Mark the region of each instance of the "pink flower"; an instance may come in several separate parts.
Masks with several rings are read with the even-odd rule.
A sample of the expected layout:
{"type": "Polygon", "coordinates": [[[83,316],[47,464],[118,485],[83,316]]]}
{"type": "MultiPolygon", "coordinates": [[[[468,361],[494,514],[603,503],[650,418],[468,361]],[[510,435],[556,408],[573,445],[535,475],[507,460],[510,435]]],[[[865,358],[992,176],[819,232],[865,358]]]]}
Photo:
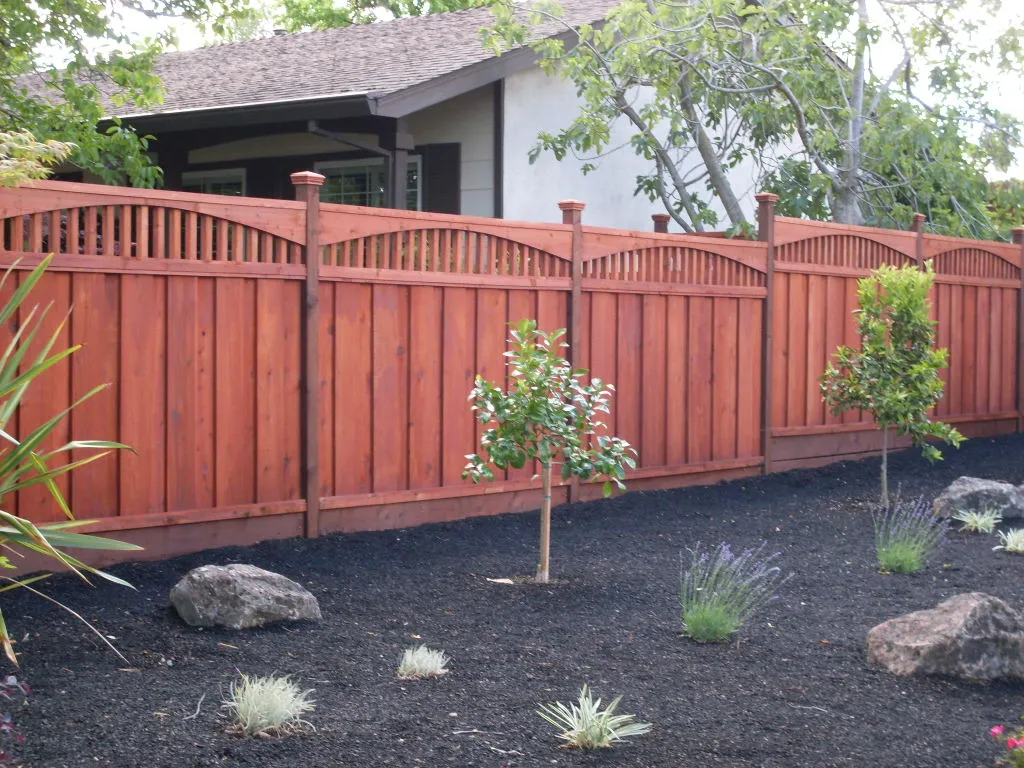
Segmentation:
{"type": "Polygon", "coordinates": [[[1020,746],[1024,747],[1024,740],[1019,741],[1013,738],[1009,738],[1006,743],[1007,748],[1010,750],[1015,750],[1020,746]]]}
{"type": "Polygon", "coordinates": [[[990,734],[993,738],[997,738],[1003,734],[1005,729],[1003,725],[996,725],[990,729],[990,734]]]}

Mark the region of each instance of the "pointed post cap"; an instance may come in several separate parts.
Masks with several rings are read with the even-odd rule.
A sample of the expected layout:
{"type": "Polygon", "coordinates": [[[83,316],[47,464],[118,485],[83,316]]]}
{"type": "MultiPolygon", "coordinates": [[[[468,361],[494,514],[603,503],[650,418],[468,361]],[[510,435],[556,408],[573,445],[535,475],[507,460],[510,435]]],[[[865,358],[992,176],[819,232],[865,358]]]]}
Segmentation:
{"type": "Polygon", "coordinates": [[[310,185],[321,186],[325,181],[325,176],[316,172],[308,171],[301,171],[290,174],[290,179],[293,185],[297,186],[310,185]]]}
{"type": "Polygon", "coordinates": [[[1024,244],[1024,226],[1020,227],[1016,227],[1012,229],[1012,242],[1016,244],[1024,244]]]}
{"type": "Polygon", "coordinates": [[[654,231],[657,233],[668,233],[668,224],[671,217],[666,213],[656,213],[651,216],[654,226],[654,231]]]}
{"type": "Polygon", "coordinates": [[[768,192],[763,192],[755,195],[755,200],[759,203],[777,203],[780,199],[777,194],[768,192]]]}

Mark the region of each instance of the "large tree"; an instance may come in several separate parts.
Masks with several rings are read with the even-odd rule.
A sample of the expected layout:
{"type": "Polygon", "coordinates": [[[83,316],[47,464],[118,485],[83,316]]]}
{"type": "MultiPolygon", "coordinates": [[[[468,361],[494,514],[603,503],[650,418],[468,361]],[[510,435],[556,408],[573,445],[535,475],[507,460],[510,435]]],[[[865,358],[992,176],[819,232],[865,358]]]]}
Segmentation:
{"type": "MultiPolygon", "coordinates": [[[[981,233],[992,230],[985,211],[983,170],[991,163],[1006,165],[1020,139],[1018,123],[992,107],[986,97],[987,78],[1020,65],[1021,24],[1012,24],[998,35],[984,35],[983,22],[999,8],[996,0],[715,0],[624,0],[603,23],[532,43],[542,55],[541,66],[574,82],[580,98],[580,111],[569,125],[540,136],[534,155],[550,150],[558,159],[572,153],[586,162],[585,169],[612,146],[614,124],[627,120],[632,150],[649,162],[649,171],[637,179],[638,191],[660,201],[684,230],[699,231],[719,224],[715,208],[724,211],[731,227],[750,226],[730,171],[747,162],[763,180],[784,192],[801,212],[846,223],[889,223],[911,209],[931,211],[933,224],[946,231],[981,233]]],[[[537,25],[562,18],[554,2],[520,8],[506,0],[497,7],[496,26],[487,36],[498,49],[523,44],[537,25]]]]}
{"type": "MultiPolygon", "coordinates": [[[[74,143],[69,162],[110,182],[149,186],[159,183],[160,173],[147,156],[147,139],[119,120],[107,120],[111,105],[132,103],[142,110],[162,99],[161,83],[152,70],[154,59],[173,38],[175,24],[184,20],[212,30],[220,30],[228,20],[242,11],[245,0],[113,0],[103,3],[85,0],[0,0],[0,127],[0,134],[19,137],[23,146],[26,132],[39,142],[54,141],[74,143]],[[156,30],[147,38],[135,31],[141,27],[156,30]]],[[[10,161],[11,155],[1,148],[0,161],[10,161]]]]}

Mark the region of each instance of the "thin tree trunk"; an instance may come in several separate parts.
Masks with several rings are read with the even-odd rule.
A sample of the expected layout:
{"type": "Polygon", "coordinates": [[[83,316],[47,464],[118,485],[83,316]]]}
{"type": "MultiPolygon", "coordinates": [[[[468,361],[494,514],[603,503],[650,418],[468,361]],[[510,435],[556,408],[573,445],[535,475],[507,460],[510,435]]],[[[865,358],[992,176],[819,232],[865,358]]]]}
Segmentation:
{"type": "Polygon", "coordinates": [[[868,43],[868,17],[867,0],[858,0],[858,28],[856,38],[856,50],[853,71],[853,85],[850,104],[851,114],[848,125],[848,134],[844,167],[839,175],[840,187],[837,191],[833,219],[839,223],[858,225],[865,223],[859,197],[862,156],[862,144],[866,121],[865,114],[866,58],[868,43]]]}
{"type": "Polygon", "coordinates": [[[541,510],[540,549],[540,560],[537,571],[536,578],[536,583],[549,583],[550,542],[551,518],[551,485],[552,467],[550,462],[544,462],[542,466],[542,476],[543,498],[541,510]]]}
{"type": "Polygon", "coordinates": [[[882,459],[881,474],[882,504],[887,510],[889,506],[888,479],[887,465],[888,453],[888,439],[889,429],[884,427],[883,432],[882,459]]]}

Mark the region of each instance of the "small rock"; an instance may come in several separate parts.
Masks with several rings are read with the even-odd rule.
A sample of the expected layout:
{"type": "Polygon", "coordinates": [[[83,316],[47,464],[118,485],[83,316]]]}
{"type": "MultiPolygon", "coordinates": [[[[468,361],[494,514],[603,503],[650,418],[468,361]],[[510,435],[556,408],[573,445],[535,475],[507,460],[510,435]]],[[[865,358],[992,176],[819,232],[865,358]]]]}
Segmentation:
{"type": "Polygon", "coordinates": [[[958,478],[933,501],[933,513],[943,517],[950,517],[958,511],[981,511],[987,508],[999,511],[1005,520],[1024,517],[1024,489],[1005,482],[963,476],[958,478]]]}
{"type": "Polygon", "coordinates": [[[225,566],[202,566],[191,571],[177,583],[170,593],[170,600],[183,620],[191,626],[217,626],[235,629],[258,627],[271,622],[321,619],[321,612],[316,598],[301,585],[281,575],[248,564],[234,564],[225,566]]]}
{"type": "Polygon", "coordinates": [[[957,595],[941,603],[934,609],[918,611],[887,621],[871,629],[867,639],[869,663],[882,665],[897,675],[939,675],[986,682],[1006,678],[1024,679],[1024,616],[996,597],[977,592],[957,595]]]}

